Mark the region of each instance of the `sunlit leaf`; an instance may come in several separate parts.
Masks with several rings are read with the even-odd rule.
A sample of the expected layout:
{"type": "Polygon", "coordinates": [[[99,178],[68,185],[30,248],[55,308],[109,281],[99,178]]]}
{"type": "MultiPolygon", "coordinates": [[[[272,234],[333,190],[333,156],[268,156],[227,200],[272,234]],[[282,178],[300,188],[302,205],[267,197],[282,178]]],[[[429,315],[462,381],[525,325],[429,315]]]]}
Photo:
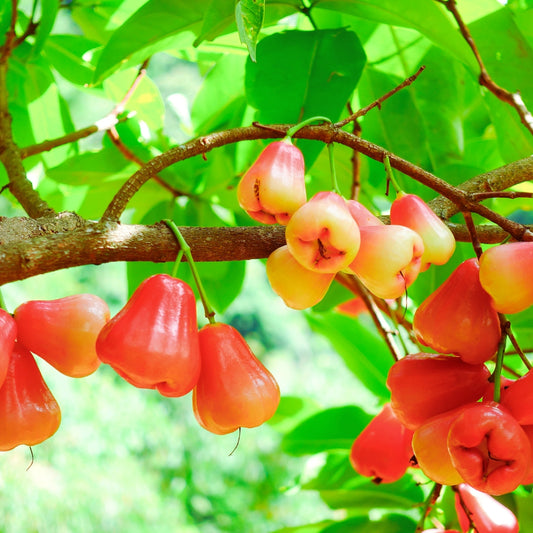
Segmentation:
{"type": "Polygon", "coordinates": [[[256,62],[256,47],[259,34],[261,30],[264,18],[265,8],[265,0],[239,0],[235,6],[235,16],[239,33],[240,39],[247,47],[252,61],[256,62]]]}

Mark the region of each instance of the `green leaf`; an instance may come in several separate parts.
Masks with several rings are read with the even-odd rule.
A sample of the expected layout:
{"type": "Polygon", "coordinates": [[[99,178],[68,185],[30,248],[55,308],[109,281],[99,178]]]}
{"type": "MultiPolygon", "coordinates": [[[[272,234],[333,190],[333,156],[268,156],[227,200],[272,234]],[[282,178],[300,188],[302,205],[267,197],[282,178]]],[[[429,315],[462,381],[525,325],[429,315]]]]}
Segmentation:
{"type": "Polygon", "coordinates": [[[325,527],[334,523],[330,520],[326,520],[318,523],[307,524],[299,526],[290,527],[286,527],[277,530],[272,533],[321,533],[325,527]]]}
{"type": "Polygon", "coordinates": [[[2,2],[0,5],[0,46],[4,45],[6,35],[11,23],[12,6],[12,2],[2,2]]]}
{"type": "Polygon", "coordinates": [[[41,51],[53,27],[59,8],[59,2],[56,0],[41,0],[41,13],[35,36],[35,40],[32,52],[34,56],[37,56],[41,51]]]}
{"type": "Polygon", "coordinates": [[[318,404],[314,400],[293,396],[283,396],[274,415],[267,423],[273,426],[281,433],[285,433],[320,409],[318,404]]]}
{"type": "MultiPolygon", "coordinates": [[[[268,36],[261,40],[257,47],[257,63],[248,58],[246,69],[246,93],[250,104],[258,110],[257,120],[264,123],[296,123],[301,120],[315,116],[325,116],[334,121],[338,119],[358,82],[366,59],[365,53],[355,33],[343,29],[313,31],[289,31],[268,36]]],[[[303,142],[298,140],[298,144],[304,153],[307,165],[310,167],[324,144],[311,141],[303,142]]]]}
{"type": "Polygon", "coordinates": [[[317,0],[313,5],[320,8],[344,12],[359,17],[394,26],[413,28],[442,48],[452,54],[470,68],[473,72],[477,72],[477,65],[470,49],[458,31],[451,18],[446,15],[444,7],[435,2],[424,0],[367,0],[363,2],[357,1],[350,2],[339,0],[317,0]]]}
{"type": "Polygon", "coordinates": [[[355,406],[346,406],[344,407],[337,407],[325,410],[310,417],[284,436],[281,445],[284,451],[292,455],[302,455],[318,453],[331,450],[349,450],[355,438],[370,421],[372,416],[355,406]]]}
{"type": "Polygon", "coordinates": [[[373,330],[365,326],[356,319],[332,312],[322,314],[314,313],[306,313],[306,317],[312,329],[326,337],[331,343],[333,347],[344,360],[347,366],[361,382],[367,388],[377,396],[386,399],[390,394],[385,384],[389,369],[393,362],[392,357],[381,337],[373,330]]]}
{"type": "Polygon", "coordinates": [[[194,42],[195,47],[199,46],[203,40],[212,40],[225,30],[234,20],[235,0],[210,0],[209,4],[206,8],[202,26],[198,37],[194,42]]]}
{"type": "Polygon", "coordinates": [[[198,31],[206,4],[206,0],[196,0],[192,3],[188,0],[149,0],[122,25],[114,32],[103,50],[94,75],[94,82],[99,83],[112,72],[125,64],[139,63],[156,52],[172,48],[180,48],[186,44],[191,44],[193,37],[192,32],[198,31]]]}
{"type": "Polygon", "coordinates": [[[416,522],[412,519],[404,515],[394,514],[390,514],[379,518],[379,520],[373,521],[366,517],[353,517],[329,526],[323,529],[321,533],[367,533],[370,531],[373,533],[404,533],[415,530],[416,522]]]}
{"type": "Polygon", "coordinates": [[[324,464],[316,476],[302,485],[302,489],[309,490],[330,491],[345,488],[352,488],[367,482],[361,475],[357,475],[349,459],[349,453],[345,452],[336,452],[328,453],[324,464]]]}
{"type": "Polygon", "coordinates": [[[265,11],[265,0],[238,0],[235,9],[235,16],[241,42],[247,46],[251,60],[256,62],[256,49],[258,37],[263,24],[265,11]]]}

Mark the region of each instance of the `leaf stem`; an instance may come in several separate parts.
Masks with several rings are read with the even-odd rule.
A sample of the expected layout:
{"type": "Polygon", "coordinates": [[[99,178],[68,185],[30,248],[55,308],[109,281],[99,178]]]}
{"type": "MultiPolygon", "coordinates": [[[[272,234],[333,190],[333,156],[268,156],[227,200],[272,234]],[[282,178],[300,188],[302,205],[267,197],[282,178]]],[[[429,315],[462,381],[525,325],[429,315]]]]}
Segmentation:
{"type": "Polygon", "coordinates": [[[320,116],[314,116],[303,121],[288,129],[286,133],[286,137],[290,138],[294,135],[301,129],[310,124],[317,121],[322,121],[322,122],[331,124],[333,122],[328,117],[320,116]]]}
{"type": "Polygon", "coordinates": [[[174,265],[173,272],[177,271],[177,266],[184,255],[185,255],[195,282],[204,310],[205,316],[211,324],[215,324],[215,312],[209,302],[195,263],[192,257],[191,249],[185,240],[176,224],[171,219],[164,219],[163,221],[171,230],[175,236],[180,246],[180,251],[179,251],[174,265]]]}

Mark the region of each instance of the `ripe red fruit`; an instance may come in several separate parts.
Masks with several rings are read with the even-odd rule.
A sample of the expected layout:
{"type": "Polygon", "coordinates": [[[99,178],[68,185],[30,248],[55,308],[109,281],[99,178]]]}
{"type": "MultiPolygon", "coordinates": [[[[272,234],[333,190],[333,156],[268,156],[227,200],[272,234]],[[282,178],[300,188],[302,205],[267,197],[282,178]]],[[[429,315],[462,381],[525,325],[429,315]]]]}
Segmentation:
{"type": "Polygon", "coordinates": [[[369,211],[364,205],[359,202],[351,199],[346,202],[350,213],[358,225],[359,227],[370,226],[379,225],[377,226],[383,225],[383,222],[369,211]]]}
{"type": "Polygon", "coordinates": [[[464,506],[468,510],[471,520],[475,527],[477,533],[518,533],[519,529],[518,521],[515,515],[506,507],[497,500],[488,494],[477,490],[470,486],[463,483],[458,486],[455,496],[455,507],[462,532],[466,533],[471,530],[470,521],[465,511],[464,506]]]}
{"type": "Polygon", "coordinates": [[[350,461],[354,469],[361,475],[372,478],[375,483],[391,483],[401,478],[405,473],[410,464],[410,460],[413,454],[411,444],[413,432],[402,425],[395,415],[389,403],[386,403],[382,409],[370,422],[355,440],[351,448],[350,461]]]}
{"type": "Polygon", "coordinates": [[[500,402],[512,415],[521,425],[533,425],[533,371],[531,370],[515,381],[508,380],[505,387],[501,388],[501,397],[500,402]]]}
{"type": "Polygon", "coordinates": [[[533,286],[531,272],[533,261],[533,242],[514,242],[492,247],[483,252],[480,258],[480,282],[486,292],[492,297],[494,308],[501,313],[516,313],[526,309],[533,304],[533,286]]]}
{"type": "Polygon", "coordinates": [[[497,312],[492,308],[490,296],[484,291],[479,281],[479,265],[477,259],[473,258],[462,262],[444,283],[418,306],[414,316],[413,327],[416,335],[420,342],[440,353],[452,353],[458,355],[467,363],[482,363],[492,358],[497,350],[501,335],[500,321],[497,312]]]}
{"type": "Polygon", "coordinates": [[[272,417],[278,406],[280,399],[279,387],[274,377],[255,356],[244,339],[236,329],[229,325],[221,323],[205,325],[199,332],[200,348],[202,360],[202,370],[193,394],[193,410],[200,425],[211,432],[218,434],[230,433],[241,427],[257,427],[272,417]]]}
{"type": "Polygon", "coordinates": [[[200,358],[198,340],[195,297],[191,288],[183,281],[164,274],[157,274],[143,281],[135,291],[127,303],[102,329],[97,339],[96,350],[101,361],[113,367],[116,372],[133,385],[140,388],[156,389],[165,396],[182,396],[190,392],[197,382],[200,371],[200,358]]]}
{"type": "Polygon", "coordinates": [[[100,364],[95,347],[97,335],[110,317],[109,309],[105,301],[93,294],[80,294],[49,301],[37,300],[25,302],[16,309],[14,314],[18,332],[18,341],[32,352],[45,360],[59,371],[70,377],[84,377],[96,371],[100,364]]]}
{"type": "Polygon", "coordinates": [[[304,159],[301,151],[288,140],[271,142],[262,152],[242,178],[239,184],[237,192],[239,204],[254,219],[262,223],[271,224],[277,223],[286,224],[294,212],[306,202],[305,176],[304,159]]]}
{"type": "Polygon", "coordinates": [[[391,392],[391,404],[397,416],[403,424],[411,429],[415,430],[432,417],[481,398],[488,384],[490,372],[484,364],[466,364],[459,357],[437,354],[418,353],[406,356],[395,363],[390,369],[387,380],[387,386],[391,392]]]}
{"type": "Polygon", "coordinates": [[[320,302],[328,290],[336,274],[316,272],[303,267],[290,253],[287,246],[282,246],[270,254],[266,264],[266,273],[272,289],[280,296],[288,307],[299,310],[308,308],[320,302]]]}
{"type": "Polygon", "coordinates": [[[286,230],[286,239],[288,248],[294,258],[304,267],[310,270],[323,273],[335,273],[347,267],[354,259],[359,249],[360,240],[359,229],[351,215],[344,199],[339,195],[333,192],[319,192],[305,204],[296,211],[287,225],[286,230]]]}
{"type": "Polygon", "coordinates": [[[454,236],[448,227],[429,207],[420,197],[412,194],[399,193],[391,206],[390,215],[391,224],[396,224],[408,227],[420,235],[424,244],[424,252],[421,259],[421,272],[427,270],[431,264],[441,265],[446,263],[453,254],[456,245],[454,236]]]}
{"type": "Polygon", "coordinates": [[[17,329],[15,321],[12,316],[3,309],[0,308],[0,387],[5,379],[8,370],[9,362],[17,334],[17,329]]]}
{"type": "Polygon", "coordinates": [[[22,444],[32,446],[40,443],[52,436],[60,426],[61,414],[59,406],[46,384],[36,363],[31,353],[22,345],[15,343],[10,359],[7,375],[3,384],[0,388],[0,451],[8,451],[22,444]]]}
{"type": "Polygon", "coordinates": [[[450,427],[448,438],[448,450],[453,464],[466,483],[479,490],[494,495],[499,495],[513,491],[520,485],[529,471],[531,460],[531,449],[529,440],[524,431],[515,419],[496,402],[484,402],[466,405],[450,427]]]}
{"type": "Polygon", "coordinates": [[[420,267],[420,259],[424,249],[422,240],[417,233],[408,228],[402,226],[382,225],[372,225],[360,227],[360,248],[355,258],[349,265],[349,270],[357,276],[370,292],[381,298],[388,299],[394,299],[402,295],[406,289],[417,278],[420,267]]]}

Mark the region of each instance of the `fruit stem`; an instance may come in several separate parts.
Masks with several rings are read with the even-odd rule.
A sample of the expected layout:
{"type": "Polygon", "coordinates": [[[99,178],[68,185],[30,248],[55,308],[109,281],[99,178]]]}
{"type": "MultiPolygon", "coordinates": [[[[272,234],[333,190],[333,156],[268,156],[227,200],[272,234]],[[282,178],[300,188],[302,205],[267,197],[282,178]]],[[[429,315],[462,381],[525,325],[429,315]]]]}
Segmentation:
{"type": "Polygon", "coordinates": [[[416,528],[415,533],[419,533],[423,531],[425,522],[432,509],[439,497],[442,489],[442,485],[436,482],[428,495],[423,505],[422,514],[416,528]]]}
{"type": "Polygon", "coordinates": [[[181,259],[180,254],[181,256],[185,255],[195,282],[204,310],[205,316],[212,325],[216,322],[214,318],[215,312],[209,302],[192,255],[190,247],[185,240],[176,224],[171,219],[164,219],[163,222],[168,225],[171,230],[174,234],[180,246],[180,252],[179,252],[176,260],[181,259]]]}
{"type": "Polygon", "coordinates": [[[500,400],[501,375],[503,364],[504,355],[507,339],[506,325],[504,323],[501,328],[502,330],[501,338],[498,345],[498,349],[497,353],[496,364],[492,377],[494,385],[494,391],[493,398],[495,402],[499,402],[500,400]]]}
{"type": "Polygon", "coordinates": [[[177,273],[183,257],[184,253],[183,249],[180,248],[180,249],[177,255],[171,274],[172,277],[177,277],[177,273]]]}
{"type": "Polygon", "coordinates": [[[332,185],[332,191],[340,195],[337,179],[334,157],[334,144],[332,143],[327,144],[328,150],[329,160],[330,166],[330,170],[332,185]]]}
{"type": "Polygon", "coordinates": [[[403,192],[400,186],[394,176],[392,168],[390,164],[390,160],[388,155],[385,155],[384,158],[383,163],[385,167],[386,174],[387,180],[387,192],[388,190],[388,183],[392,183],[394,189],[397,195],[403,192]]]}
{"type": "Polygon", "coordinates": [[[314,122],[319,120],[326,123],[332,123],[331,119],[327,117],[320,116],[316,116],[305,120],[297,124],[289,129],[286,134],[286,138],[291,138],[298,131],[304,127],[314,122]]]}

